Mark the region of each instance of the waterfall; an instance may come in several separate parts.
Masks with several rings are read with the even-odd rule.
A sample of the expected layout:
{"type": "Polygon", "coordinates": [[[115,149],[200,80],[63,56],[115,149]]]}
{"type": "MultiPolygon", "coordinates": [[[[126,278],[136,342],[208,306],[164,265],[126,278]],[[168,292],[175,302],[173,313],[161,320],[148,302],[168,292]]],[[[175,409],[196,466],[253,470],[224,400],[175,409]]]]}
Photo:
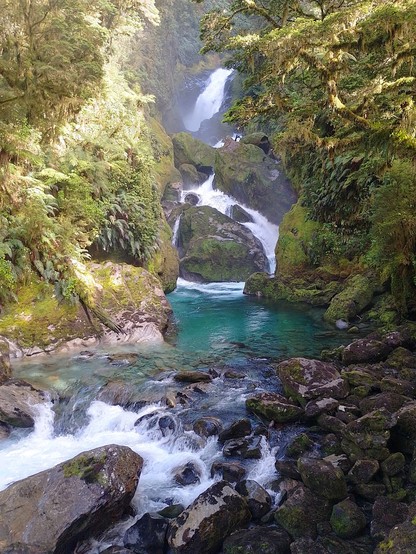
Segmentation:
{"type": "Polygon", "coordinates": [[[243,223],[244,226],[251,230],[254,236],[259,239],[262,244],[269,263],[269,271],[273,274],[275,267],[275,256],[274,251],[278,236],[279,230],[278,226],[271,223],[259,212],[239,202],[232,197],[219,190],[213,188],[215,174],[213,174],[202,184],[191,189],[181,192],[181,202],[183,202],[188,194],[192,193],[198,196],[199,200],[198,205],[205,205],[215,208],[222,213],[229,216],[233,205],[238,205],[244,209],[251,217],[252,221],[243,223]]]}
{"type": "Polygon", "coordinates": [[[203,121],[210,119],[219,111],[224,99],[224,93],[226,81],[231,74],[233,70],[228,70],[223,68],[219,68],[210,75],[206,87],[197,99],[194,109],[188,116],[184,118],[184,123],[187,130],[191,132],[195,132],[198,131],[203,121]]]}
{"type": "Polygon", "coordinates": [[[177,246],[178,237],[179,225],[180,227],[181,214],[176,220],[173,227],[172,232],[172,244],[173,246],[177,246]]]}

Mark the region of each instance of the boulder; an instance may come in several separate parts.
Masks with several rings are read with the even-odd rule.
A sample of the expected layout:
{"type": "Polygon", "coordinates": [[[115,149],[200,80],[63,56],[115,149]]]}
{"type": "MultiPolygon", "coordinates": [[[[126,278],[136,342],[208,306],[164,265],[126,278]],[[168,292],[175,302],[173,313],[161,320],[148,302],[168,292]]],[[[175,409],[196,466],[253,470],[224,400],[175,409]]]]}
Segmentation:
{"type": "Polygon", "coordinates": [[[213,208],[208,206],[195,206],[184,211],[181,218],[178,233],[178,249],[180,257],[180,272],[183,277],[202,282],[241,281],[246,279],[252,272],[268,270],[268,262],[262,245],[249,229],[213,208]]]}
{"type": "Polygon", "coordinates": [[[247,419],[243,418],[234,422],[223,430],[219,435],[219,441],[224,442],[230,439],[241,438],[250,435],[252,431],[252,427],[251,422],[247,419]]]}
{"type": "Polygon", "coordinates": [[[212,486],[203,493],[175,520],[171,522],[168,532],[168,543],[174,554],[193,554],[200,552],[206,554],[215,554],[226,537],[239,528],[244,526],[250,521],[251,515],[246,500],[240,495],[225,481],[220,481],[212,486]]]}
{"type": "Polygon", "coordinates": [[[296,200],[296,196],[288,180],[283,173],[280,164],[274,160],[266,157],[264,151],[259,147],[252,144],[244,144],[243,142],[227,141],[223,147],[216,150],[215,154],[215,180],[217,188],[231,196],[241,203],[264,214],[272,223],[279,224],[285,214],[296,200]]]}
{"type": "Polygon", "coordinates": [[[175,166],[179,169],[183,164],[194,165],[198,171],[198,167],[203,166],[207,166],[214,167],[214,162],[216,153],[216,149],[194,137],[189,133],[181,132],[173,135],[172,140],[174,152],[174,158],[175,166]]]}
{"type": "Polygon", "coordinates": [[[30,384],[24,381],[16,379],[10,379],[0,386],[0,422],[11,426],[20,427],[32,427],[34,424],[34,419],[38,412],[37,406],[43,404],[49,400],[48,394],[34,387],[30,384]]]}
{"type": "Polygon", "coordinates": [[[394,526],[385,540],[378,544],[374,551],[374,554],[409,554],[414,553],[416,541],[416,523],[415,514],[411,514],[413,515],[404,521],[404,522],[394,526]]]}
{"type": "Polygon", "coordinates": [[[168,524],[168,520],[156,513],[146,513],[133,525],[126,530],[123,541],[125,546],[136,553],[164,554],[165,550],[165,541],[168,524]]]}
{"type": "Polygon", "coordinates": [[[276,372],[283,384],[284,388],[286,394],[304,406],[310,400],[322,396],[338,399],[346,397],[349,391],[348,383],[341,376],[334,364],[317,360],[302,358],[292,358],[277,365],[276,372]]]}
{"type": "Polygon", "coordinates": [[[196,484],[200,482],[200,471],[194,463],[189,462],[174,470],[174,481],[178,484],[182,486],[186,486],[196,484]]]}
{"type": "Polygon", "coordinates": [[[331,526],[333,530],[340,538],[347,539],[353,538],[360,534],[366,526],[366,519],[364,513],[357,505],[357,504],[349,499],[346,499],[341,502],[333,506],[332,513],[330,519],[331,526]]]}
{"type": "Polygon", "coordinates": [[[4,552],[16,545],[30,549],[38,548],[42,552],[59,552],[65,554],[73,551],[78,541],[101,532],[120,518],[127,509],[135,492],[143,462],[140,456],[127,447],[115,445],[109,445],[82,453],[72,459],[47,470],[17,482],[0,493],[0,551],[4,552]]]}
{"type": "Polygon", "coordinates": [[[260,459],[262,454],[261,443],[261,437],[257,436],[252,437],[246,437],[234,439],[230,439],[224,442],[223,452],[224,456],[228,457],[237,456],[241,457],[245,459],[260,459]]]}
{"type": "Polygon", "coordinates": [[[376,286],[374,278],[370,278],[364,275],[357,275],[347,280],[342,291],[335,295],[324,315],[325,320],[335,323],[338,320],[350,321],[363,311],[371,303],[375,290],[376,286]]]}
{"type": "Polygon", "coordinates": [[[245,480],[243,481],[239,481],[236,486],[236,491],[244,497],[246,498],[248,506],[252,515],[253,520],[260,520],[264,515],[270,511],[272,503],[272,499],[270,495],[260,484],[253,480],[245,480]]]}
{"type": "Polygon", "coordinates": [[[341,445],[345,453],[354,461],[361,459],[373,459],[381,461],[387,458],[390,453],[387,447],[387,444],[390,438],[390,429],[396,425],[397,417],[389,412],[384,408],[382,408],[369,413],[350,423],[345,427],[342,433],[343,437],[341,445]]]}
{"type": "Polygon", "coordinates": [[[347,490],[346,481],[342,470],[326,460],[303,457],[298,460],[298,470],[305,485],[315,493],[320,495],[329,500],[344,499],[347,495],[347,490]]]}
{"type": "Polygon", "coordinates": [[[247,529],[235,532],[224,541],[222,552],[226,554],[290,554],[290,538],[288,534],[285,530],[274,527],[262,527],[260,528],[247,529]]]}
{"type": "Polygon", "coordinates": [[[173,376],[176,381],[188,383],[211,382],[212,378],[208,373],[201,371],[196,370],[192,371],[182,371],[178,372],[173,376]]]}
{"type": "Polygon", "coordinates": [[[207,175],[199,173],[194,165],[188,163],[184,163],[179,166],[179,170],[181,174],[183,181],[185,187],[192,187],[203,183],[207,179],[207,175]]]}
{"type": "Polygon", "coordinates": [[[405,503],[386,497],[380,496],[375,500],[372,511],[371,528],[371,536],[378,541],[386,539],[391,529],[395,526],[404,522],[408,515],[408,507],[405,503]]]}
{"type": "Polygon", "coordinates": [[[286,453],[289,456],[297,458],[301,455],[306,451],[311,449],[313,447],[314,443],[309,437],[306,433],[301,433],[292,439],[287,446],[286,453]]]}
{"type": "Polygon", "coordinates": [[[397,449],[405,453],[412,454],[416,445],[416,402],[411,403],[403,406],[397,413],[397,424],[392,431],[392,439],[397,449]]]}
{"type": "Polygon", "coordinates": [[[243,208],[237,204],[234,204],[231,208],[230,213],[230,217],[234,220],[240,223],[244,223],[253,222],[253,219],[251,215],[243,208]]]}
{"type": "Polygon", "coordinates": [[[290,534],[293,539],[304,537],[316,538],[317,534],[317,524],[321,522],[328,521],[331,513],[331,503],[326,499],[314,494],[307,488],[303,484],[299,484],[288,492],[287,498],[275,513],[275,520],[280,525],[290,534]]]}
{"type": "Polygon", "coordinates": [[[243,466],[236,462],[221,462],[217,461],[212,464],[211,469],[211,476],[219,475],[222,479],[231,483],[235,483],[245,478],[246,474],[246,470],[243,466]]]}
{"type": "Polygon", "coordinates": [[[374,363],[386,360],[392,349],[389,345],[379,340],[370,338],[365,338],[363,339],[358,339],[346,346],[342,352],[342,362],[347,365],[363,363],[374,363]]]}
{"type": "Polygon", "coordinates": [[[348,477],[349,481],[355,484],[363,483],[367,483],[371,481],[378,471],[380,467],[380,463],[376,460],[366,459],[362,459],[356,461],[354,465],[348,473],[348,477]]]}
{"type": "Polygon", "coordinates": [[[329,397],[310,401],[306,404],[305,409],[305,416],[309,418],[314,418],[318,416],[323,413],[332,413],[337,409],[339,405],[339,401],[329,397]]]}
{"type": "Polygon", "coordinates": [[[303,409],[293,403],[280,394],[271,392],[264,392],[251,397],[246,400],[246,408],[256,414],[265,417],[266,419],[281,423],[294,421],[300,418],[303,413],[303,409]]]}
{"type": "Polygon", "coordinates": [[[193,429],[195,433],[203,437],[207,437],[215,435],[219,435],[222,430],[222,425],[221,421],[217,418],[211,416],[207,416],[197,419],[193,424],[193,429]]]}
{"type": "Polygon", "coordinates": [[[397,411],[405,404],[411,400],[410,398],[393,392],[381,392],[383,393],[376,394],[361,400],[359,405],[361,410],[363,414],[365,414],[378,409],[384,408],[391,413],[395,413],[397,411]]]}
{"type": "Polygon", "coordinates": [[[0,337],[0,385],[6,381],[11,378],[12,372],[11,373],[10,357],[10,353],[9,346],[8,342],[0,337]]]}

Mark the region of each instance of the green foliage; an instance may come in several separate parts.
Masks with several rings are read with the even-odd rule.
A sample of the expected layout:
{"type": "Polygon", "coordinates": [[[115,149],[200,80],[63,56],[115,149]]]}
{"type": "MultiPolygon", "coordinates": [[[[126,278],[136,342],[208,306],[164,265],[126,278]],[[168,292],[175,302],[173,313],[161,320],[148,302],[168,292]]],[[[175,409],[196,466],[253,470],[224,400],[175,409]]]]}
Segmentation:
{"type": "Polygon", "coordinates": [[[11,301],[22,283],[34,271],[46,281],[55,285],[56,298],[74,301],[79,297],[88,304],[92,301],[92,287],[83,260],[89,257],[88,248],[99,244],[109,251],[120,248],[143,264],[157,248],[160,203],[152,178],[153,160],[142,108],[152,99],[141,94],[137,84],[132,89],[122,70],[122,51],[146,19],[158,23],[158,13],[152,0],[133,0],[56,1],[36,0],[15,3],[8,0],[0,0],[4,25],[0,35],[0,303],[11,301]]]}
{"type": "Polygon", "coordinates": [[[412,213],[414,202],[414,160],[416,156],[416,86],[414,37],[416,33],[416,0],[327,1],[295,2],[265,2],[233,0],[226,10],[218,10],[203,20],[202,29],[206,49],[229,53],[229,64],[245,75],[245,95],[228,111],[227,120],[252,129],[254,125],[273,133],[274,150],[281,154],[287,171],[303,197],[310,218],[323,224],[322,231],[307,253],[311,263],[321,264],[324,259],[360,258],[370,250],[367,260],[380,275],[390,280],[393,293],[403,312],[410,303],[415,272],[415,232],[412,213]],[[237,18],[245,17],[245,27],[237,18]]]}

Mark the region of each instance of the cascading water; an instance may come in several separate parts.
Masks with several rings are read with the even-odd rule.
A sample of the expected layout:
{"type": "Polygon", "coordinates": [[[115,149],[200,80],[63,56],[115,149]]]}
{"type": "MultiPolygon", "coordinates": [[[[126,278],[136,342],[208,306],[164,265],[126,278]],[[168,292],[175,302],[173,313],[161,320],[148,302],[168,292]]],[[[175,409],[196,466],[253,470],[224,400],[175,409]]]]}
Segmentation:
{"type": "MultiPolygon", "coordinates": [[[[278,237],[278,226],[271,223],[260,213],[236,201],[235,199],[219,190],[213,188],[215,176],[213,173],[202,185],[181,192],[181,202],[184,202],[187,195],[191,193],[195,194],[199,199],[198,205],[203,205],[215,208],[222,213],[229,216],[233,206],[237,205],[243,208],[251,217],[252,221],[241,223],[251,230],[254,236],[258,238],[262,244],[269,263],[269,272],[273,274],[275,267],[275,259],[274,250],[278,237]]],[[[176,228],[176,237],[179,226],[179,218],[175,221],[174,232],[174,236],[176,228]]]]}
{"type": "Polygon", "coordinates": [[[227,70],[223,68],[219,68],[211,74],[208,80],[207,85],[203,92],[199,96],[193,110],[188,116],[184,117],[184,123],[187,130],[193,132],[197,132],[199,129],[203,121],[210,119],[218,112],[223,102],[225,86],[227,80],[232,73],[233,70],[227,70]]]}

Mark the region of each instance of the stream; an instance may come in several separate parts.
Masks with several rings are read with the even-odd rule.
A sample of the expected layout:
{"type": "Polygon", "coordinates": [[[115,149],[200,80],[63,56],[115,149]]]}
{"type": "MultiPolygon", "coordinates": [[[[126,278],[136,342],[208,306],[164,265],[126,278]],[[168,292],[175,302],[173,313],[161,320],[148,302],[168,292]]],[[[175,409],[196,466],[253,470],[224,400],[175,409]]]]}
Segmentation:
{"type": "MultiPolygon", "coordinates": [[[[95,349],[85,352],[21,361],[14,366],[14,375],[51,391],[51,402],[39,407],[35,427],[31,430],[15,429],[7,440],[0,442],[0,489],[17,480],[53,466],[83,451],[111,443],[129,446],[144,458],[144,466],[134,500],[136,519],[145,513],[177,502],[187,506],[217,478],[210,473],[213,462],[224,459],[221,447],[215,437],[204,440],[193,432],[192,425],[197,418],[208,415],[218,417],[225,426],[238,418],[250,417],[254,427],[263,424],[245,411],[245,400],[253,391],[280,390],[272,363],[291,356],[317,356],[324,347],[333,347],[347,341],[347,334],[324,324],[320,310],[281,303],[273,306],[266,301],[243,296],[243,283],[197,284],[179,280],[177,289],[168,296],[174,312],[176,329],[163,345],[124,345],[112,350],[95,349]],[[175,381],[175,372],[184,370],[209,371],[213,379],[199,388],[175,381]],[[191,464],[198,476],[197,482],[185,486],[178,484],[175,475],[186,464],[191,464]],[[114,389],[125,388],[127,396],[116,406],[114,389]],[[166,398],[176,397],[176,405],[168,407],[166,398]]],[[[274,460],[298,427],[286,424],[282,429],[273,430],[268,443],[262,442],[262,459],[244,461],[248,477],[267,487],[275,479],[274,460]]],[[[190,130],[197,131],[201,123],[219,110],[225,83],[230,73],[223,70],[210,78],[203,95],[185,122],[190,130]]],[[[274,248],[278,235],[278,227],[270,223],[259,213],[244,206],[254,220],[247,224],[262,243],[270,264],[270,272],[274,270],[274,248]]],[[[208,204],[227,214],[234,200],[212,188],[213,176],[194,190],[201,204],[208,204]]],[[[100,543],[91,543],[85,552],[98,553],[119,540],[122,529],[116,528],[100,543]]]]}

